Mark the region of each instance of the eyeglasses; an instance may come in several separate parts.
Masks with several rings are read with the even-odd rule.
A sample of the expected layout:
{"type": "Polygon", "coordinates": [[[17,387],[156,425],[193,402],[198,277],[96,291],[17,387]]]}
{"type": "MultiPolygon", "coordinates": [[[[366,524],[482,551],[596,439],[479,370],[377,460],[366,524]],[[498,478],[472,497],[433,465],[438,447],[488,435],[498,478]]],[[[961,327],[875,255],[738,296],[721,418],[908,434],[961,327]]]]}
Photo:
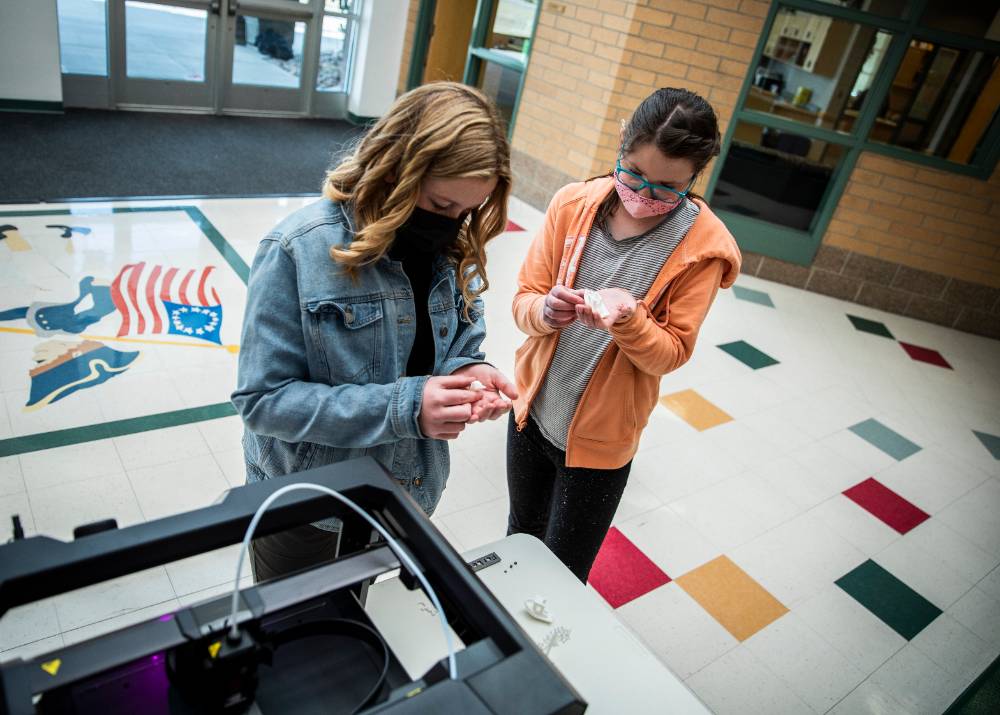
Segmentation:
{"type": "Polygon", "coordinates": [[[678,191],[670,187],[651,183],[642,176],[623,167],[619,158],[616,164],[615,174],[624,184],[637,193],[648,187],[651,191],[653,198],[673,204],[678,202],[688,195],[695,180],[694,176],[683,191],[678,191]]]}

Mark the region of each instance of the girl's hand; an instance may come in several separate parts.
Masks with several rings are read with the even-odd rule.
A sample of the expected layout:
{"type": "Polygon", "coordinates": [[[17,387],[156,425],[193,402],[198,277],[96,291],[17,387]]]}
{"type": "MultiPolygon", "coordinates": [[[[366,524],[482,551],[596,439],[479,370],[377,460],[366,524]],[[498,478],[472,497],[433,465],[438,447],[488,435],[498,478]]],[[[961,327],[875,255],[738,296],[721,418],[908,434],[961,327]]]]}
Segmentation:
{"type": "Polygon", "coordinates": [[[507,412],[512,405],[503,395],[515,400],[518,395],[515,385],[497,369],[489,365],[481,363],[463,367],[453,373],[453,376],[471,377],[481,384],[483,388],[477,391],[478,400],[473,403],[469,423],[482,422],[488,420],[495,420],[507,412]]]}
{"type": "Polygon", "coordinates": [[[468,389],[475,378],[471,376],[459,375],[446,376],[429,378],[424,387],[418,423],[423,436],[433,439],[455,439],[472,417],[472,404],[481,398],[479,392],[468,389]]]}
{"type": "Polygon", "coordinates": [[[637,301],[629,292],[619,288],[609,288],[597,291],[608,311],[608,316],[603,318],[584,303],[575,307],[577,319],[586,326],[595,329],[608,330],[614,323],[628,319],[636,311],[637,301]]]}
{"type": "Polygon", "coordinates": [[[577,319],[576,308],[584,303],[583,290],[571,290],[561,285],[554,285],[546,296],[544,301],[542,318],[547,325],[557,329],[567,326],[577,319]]]}

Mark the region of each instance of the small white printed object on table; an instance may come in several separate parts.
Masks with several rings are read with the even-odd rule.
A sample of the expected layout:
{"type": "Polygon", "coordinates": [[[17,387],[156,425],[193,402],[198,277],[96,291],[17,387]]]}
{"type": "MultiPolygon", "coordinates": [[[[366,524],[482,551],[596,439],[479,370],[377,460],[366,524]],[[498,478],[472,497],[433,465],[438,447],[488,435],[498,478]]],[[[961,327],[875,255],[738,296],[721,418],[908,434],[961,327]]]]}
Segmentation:
{"type": "MultiPolygon", "coordinates": [[[[477,572],[478,577],[588,703],[587,713],[667,713],[708,715],[712,712],[630,632],[598,594],[584,586],[539,540],[525,534],[517,534],[462,554],[467,562],[495,551],[501,561],[477,572]],[[552,623],[547,623],[529,616],[525,603],[542,596],[552,623]]],[[[447,650],[436,611],[421,590],[408,591],[396,577],[377,582],[369,588],[365,608],[411,677],[420,678],[433,664],[446,656],[447,650]]],[[[462,643],[452,636],[458,648],[462,643]]]]}

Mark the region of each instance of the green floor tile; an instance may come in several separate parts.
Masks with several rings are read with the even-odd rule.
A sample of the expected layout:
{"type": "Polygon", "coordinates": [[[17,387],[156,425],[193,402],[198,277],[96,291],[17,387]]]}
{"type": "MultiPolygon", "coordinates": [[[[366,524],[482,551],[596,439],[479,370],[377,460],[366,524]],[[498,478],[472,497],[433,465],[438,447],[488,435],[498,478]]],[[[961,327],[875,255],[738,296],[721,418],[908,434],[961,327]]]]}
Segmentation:
{"type": "Polygon", "coordinates": [[[894,337],[887,327],[882,323],[851,315],[846,315],[857,330],[892,339],[894,339],[894,337]]]}
{"type": "Polygon", "coordinates": [[[733,286],[732,290],[736,298],[768,307],[775,307],[768,293],[761,291],[740,287],[742,286],[733,286]]]}
{"type": "Polygon", "coordinates": [[[901,461],[921,450],[919,446],[874,419],[869,419],[848,428],[854,433],[897,460],[901,461]]]}
{"type": "Polygon", "coordinates": [[[895,631],[909,641],[941,614],[941,610],[872,560],[868,560],[835,582],[837,585],[895,631]]]}
{"type": "Polygon", "coordinates": [[[753,369],[758,369],[780,363],[779,361],[771,357],[765,353],[750,345],[744,341],[738,341],[730,343],[724,344],[717,346],[721,349],[753,369]]]}
{"type": "Polygon", "coordinates": [[[1000,459],[1000,437],[994,435],[973,430],[975,435],[991,454],[996,459],[1000,459]]]}

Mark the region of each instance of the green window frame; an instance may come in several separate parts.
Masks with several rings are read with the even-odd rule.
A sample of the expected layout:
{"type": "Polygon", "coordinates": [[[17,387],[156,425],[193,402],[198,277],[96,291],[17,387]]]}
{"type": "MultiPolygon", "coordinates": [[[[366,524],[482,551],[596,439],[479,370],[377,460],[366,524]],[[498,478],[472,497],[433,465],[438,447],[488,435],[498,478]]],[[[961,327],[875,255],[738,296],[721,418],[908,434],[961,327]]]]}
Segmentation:
{"type": "Polygon", "coordinates": [[[994,120],[984,136],[984,149],[972,164],[966,165],[892,145],[869,140],[869,135],[911,41],[916,38],[965,50],[981,51],[1000,55],[1000,42],[977,38],[932,28],[919,24],[929,0],[909,0],[906,14],[901,18],[886,17],[817,0],[773,0],[724,137],[721,155],[716,162],[705,193],[710,202],[731,146],[737,125],[741,121],[796,134],[843,147],[846,153],[835,169],[809,231],[797,230],[721,209],[716,212],[730,229],[743,249],[806,266],[811,264],[861,153],[868,152],[941,170],[985,180],[991,176],[1000,158],[1000,121],[994,120]],[[859,114],[849,134],[814,126],[744,107],[768,37],[780,8],[799,10],[852,22],[892,33],[892,40],[859,114]]]}

